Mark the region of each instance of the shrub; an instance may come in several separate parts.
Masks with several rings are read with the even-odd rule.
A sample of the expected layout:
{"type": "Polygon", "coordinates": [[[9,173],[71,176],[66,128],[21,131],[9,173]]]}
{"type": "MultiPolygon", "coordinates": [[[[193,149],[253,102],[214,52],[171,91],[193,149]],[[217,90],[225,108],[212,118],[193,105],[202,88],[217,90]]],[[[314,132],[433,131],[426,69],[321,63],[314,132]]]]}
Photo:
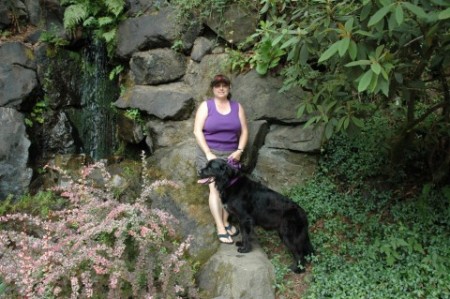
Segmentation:
{"type": "Polygon", "coordinates": [[[10,229],[0,230],[0,272],[1,280],[9,286],[7,292],[11,297],[42,298],[161,298],[197,297],[192,268],[187,261],[187,250],[191,241],[191,236],[182,241],[176,234],[176,219],[165,211],[148,208],[145,202],[158,186],[165,185],[175,186],[173,182],[162,180],[151,183],[145,178],[141,194],[135,203],[126,204],[116,201],[109,187],[110,177],[101,162],[82,169],[82,178],[76,182],[68,178],[65,186],[58,188],[57,193],[70,201],[70,208],[52,212],[49,217],[44,218],[23,213],[10,214],[0,217],[0,222],[10,229]],[[88,179],[89,172],[96,168],[104,173],[105,189],[93,188],[88,179]]]}

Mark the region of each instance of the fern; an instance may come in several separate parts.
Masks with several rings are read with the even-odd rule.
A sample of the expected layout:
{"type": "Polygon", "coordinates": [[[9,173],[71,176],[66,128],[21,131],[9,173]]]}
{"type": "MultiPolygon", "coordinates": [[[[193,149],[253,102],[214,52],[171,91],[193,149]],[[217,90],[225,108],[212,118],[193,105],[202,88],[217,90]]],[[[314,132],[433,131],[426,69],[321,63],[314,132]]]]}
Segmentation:
{"type": "Polygon", "coordinates": [[[105,0],[104,3],[106,6],[109,12],[113,13],[117,18],[123,11],[125,3],[123,0],[105,0]]]}
{"type": "Polygon", "coordinates": [[[83,21],[88,18],[89,14],[89,9],[86,5],[85,3],[76,3],[78,4],[73,4],[67,7],[64,13],[64,27],[67,29],[71,30],[73,29],[79,24],[83,21]]]}

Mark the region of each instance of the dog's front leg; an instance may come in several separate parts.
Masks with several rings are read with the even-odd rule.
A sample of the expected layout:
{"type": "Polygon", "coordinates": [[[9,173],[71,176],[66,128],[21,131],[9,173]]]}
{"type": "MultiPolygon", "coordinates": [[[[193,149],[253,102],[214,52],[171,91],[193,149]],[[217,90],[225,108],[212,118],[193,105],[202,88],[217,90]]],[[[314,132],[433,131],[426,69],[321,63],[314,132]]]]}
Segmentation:
{"type": "Polygon", "coordinates": [[[238,252],[242,253],[246,253],[251,251],[252,248],[250,238],[252,233],[253,223],[252,219],[251,217],[247,215],[247,216],[241,218],[240,220],[240,224],[242,240],[235,243],[238,247],[238,252]]]}

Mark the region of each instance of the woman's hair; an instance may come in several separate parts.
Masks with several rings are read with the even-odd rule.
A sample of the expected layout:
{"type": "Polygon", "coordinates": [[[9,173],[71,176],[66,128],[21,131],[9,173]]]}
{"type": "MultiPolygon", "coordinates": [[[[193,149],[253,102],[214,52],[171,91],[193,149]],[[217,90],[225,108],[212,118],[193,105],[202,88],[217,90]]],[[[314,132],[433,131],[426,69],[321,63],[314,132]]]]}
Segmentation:
{"type": "Polygon", "coordinates": [[[220,74],[219,74],[215,76],[214,77],[210,84],[211,88],[221,83],[226,84],[224,85],[230,86],[231,82],[229,78],[227,76],[220,74]]]}

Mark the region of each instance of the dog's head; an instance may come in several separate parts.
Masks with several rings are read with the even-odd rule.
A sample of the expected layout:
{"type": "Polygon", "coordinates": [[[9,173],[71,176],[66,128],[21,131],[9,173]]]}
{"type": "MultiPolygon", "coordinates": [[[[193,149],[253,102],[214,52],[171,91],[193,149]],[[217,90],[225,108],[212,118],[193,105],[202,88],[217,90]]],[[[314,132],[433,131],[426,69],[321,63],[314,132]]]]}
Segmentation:
{"type": "Polygon", "coordinates": [[[238,175],[239,171],[237,167],[233,166],[224,159],[214,159],[209,161],[203,169],[201,169],[199,175],[201,179],[197,182],[205,184],[215,181],[217,186],[221,185],[225,186],[238,175]]]}

